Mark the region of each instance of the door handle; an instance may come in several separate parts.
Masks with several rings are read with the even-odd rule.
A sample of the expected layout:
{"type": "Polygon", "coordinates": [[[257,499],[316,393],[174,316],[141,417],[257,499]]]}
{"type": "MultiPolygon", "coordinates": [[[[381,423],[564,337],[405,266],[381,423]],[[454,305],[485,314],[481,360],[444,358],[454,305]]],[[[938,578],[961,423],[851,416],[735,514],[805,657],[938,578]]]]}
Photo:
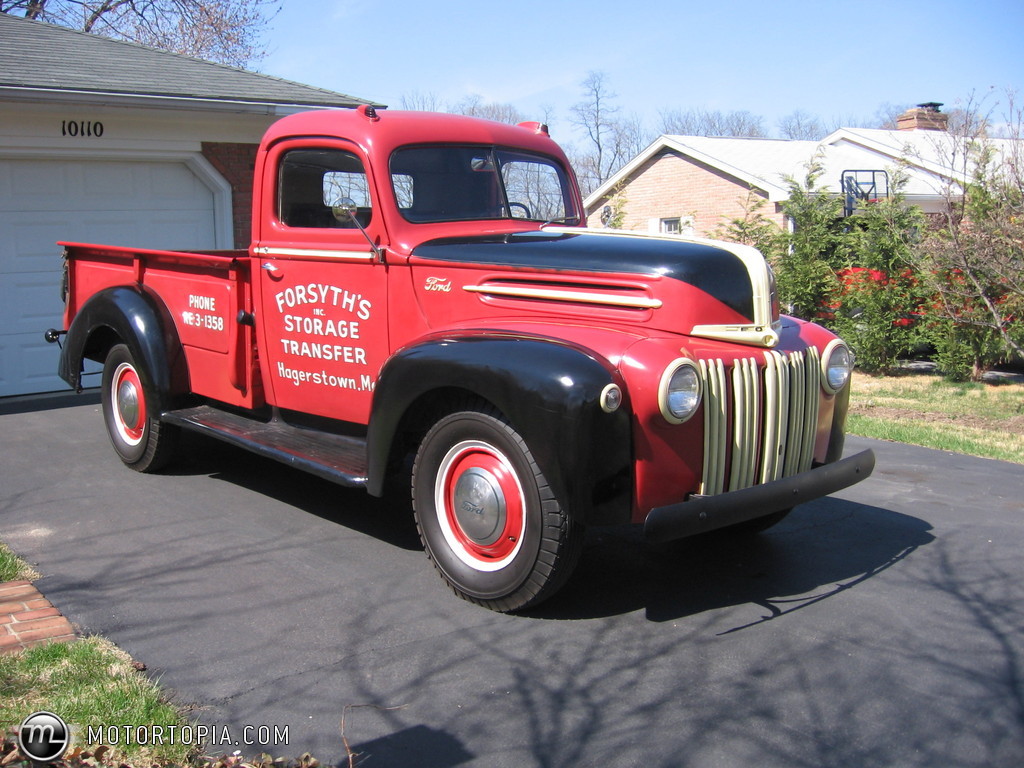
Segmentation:
{"type": "Polygon", "coordinates": [[[271,273],[276,273],[280,270],[277,266],[269,262],[265,262],[267,263],[263,263],[261,267],[262,269],[271,273]]]}

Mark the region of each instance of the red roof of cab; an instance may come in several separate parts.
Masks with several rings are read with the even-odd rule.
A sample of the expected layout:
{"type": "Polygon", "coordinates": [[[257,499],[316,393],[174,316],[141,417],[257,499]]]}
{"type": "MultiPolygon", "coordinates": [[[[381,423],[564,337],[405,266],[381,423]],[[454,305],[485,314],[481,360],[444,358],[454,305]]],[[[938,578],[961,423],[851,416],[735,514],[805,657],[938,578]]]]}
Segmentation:
{"type": "Polygon", "coordinates": [[[568,163],[560,147],[546,134],[529,128],[466,116],[432,112],[376,110],[374,118],[361,108],[303,112],[284,117],[273,124],[264,135],[263,147],[267,148],[278,140],[299,136],[333,136],[347,139],[361,146],[369,154],[383,154],[385,160],[395,148],[405,145],[436,142],[451,143],[490,144],[523,148],[556,157],[568,163]]]}

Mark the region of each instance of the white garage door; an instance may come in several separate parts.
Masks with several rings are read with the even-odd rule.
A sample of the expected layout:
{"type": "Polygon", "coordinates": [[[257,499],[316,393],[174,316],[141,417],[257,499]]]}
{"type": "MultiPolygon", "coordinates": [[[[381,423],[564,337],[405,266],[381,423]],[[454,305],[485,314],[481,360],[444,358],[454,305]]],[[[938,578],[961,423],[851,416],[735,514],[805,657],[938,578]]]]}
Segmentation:
{"type": "Polygon", "coordinates": [[[214,194],[184,163],[80,160],[0,159],[0,396],[64,390],[68,386],[56,376],[59,348],[42,340],[46,328],[61,328],[63,306],[60,298],[61,250],[55,243],[60,240],[175,249],[215,248],[214,194]]]}

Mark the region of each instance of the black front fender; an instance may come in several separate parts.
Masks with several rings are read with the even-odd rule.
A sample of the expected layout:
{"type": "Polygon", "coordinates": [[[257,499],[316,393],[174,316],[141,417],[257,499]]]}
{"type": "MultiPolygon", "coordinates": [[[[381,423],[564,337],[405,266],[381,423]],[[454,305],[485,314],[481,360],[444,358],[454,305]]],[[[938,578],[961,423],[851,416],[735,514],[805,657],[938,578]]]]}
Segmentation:
{"type": "Polygon", "coordinates": [[[624,388],[622,380],[611,364],[575,347],[547,339],[476,336],[438,338],[400,350],[385,365],[376,385],[369,434],[369,492],[381,494],[391,450],[401,426],[415,409],[430,402],[430,394],[447,391],[471,394],[496,406],[527,443],[535,460],[567,512],[584,523],[601,524],[628,522],[631,502],[632,454],[629,410],[626,403],[612,414],[604,411],[600,405],[601,393],[611,383],[624,388]]]}
{"type": "Polygon", "coordinates": [[[109,347],[118,342],[125,343],[140,366],[144,386],[154,395],[161,411],[170,408],[178,397],[188,392],[188,377],[186,359],[173,321],[164,303],[142,286],[118,286],[105,289],[91,296],[79,311],[68,330],[61,354],[58,373],[73,389],[80,390],[83,359],[102,361],[109,347]]]}

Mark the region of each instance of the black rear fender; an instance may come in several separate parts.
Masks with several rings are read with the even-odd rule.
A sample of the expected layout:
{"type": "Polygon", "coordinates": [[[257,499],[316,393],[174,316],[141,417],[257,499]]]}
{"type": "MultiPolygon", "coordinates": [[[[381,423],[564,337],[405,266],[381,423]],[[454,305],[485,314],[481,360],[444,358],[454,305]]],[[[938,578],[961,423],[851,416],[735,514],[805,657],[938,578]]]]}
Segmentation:
{"type": "Polygon", "coordinates": [[[61,354],[58,374],[73,388],[80,391],[83,360],[90,359],[102,362],[110,348],[117,343],[125,343],[141,366],[140,375],[147,390],[152,393],[160,410],[167,410],[189,391],[186,359],[172,318],[163,302],[144,286],[117,286],[100,291],[88,299],[76,316],[68,330],[61,354]]]}

